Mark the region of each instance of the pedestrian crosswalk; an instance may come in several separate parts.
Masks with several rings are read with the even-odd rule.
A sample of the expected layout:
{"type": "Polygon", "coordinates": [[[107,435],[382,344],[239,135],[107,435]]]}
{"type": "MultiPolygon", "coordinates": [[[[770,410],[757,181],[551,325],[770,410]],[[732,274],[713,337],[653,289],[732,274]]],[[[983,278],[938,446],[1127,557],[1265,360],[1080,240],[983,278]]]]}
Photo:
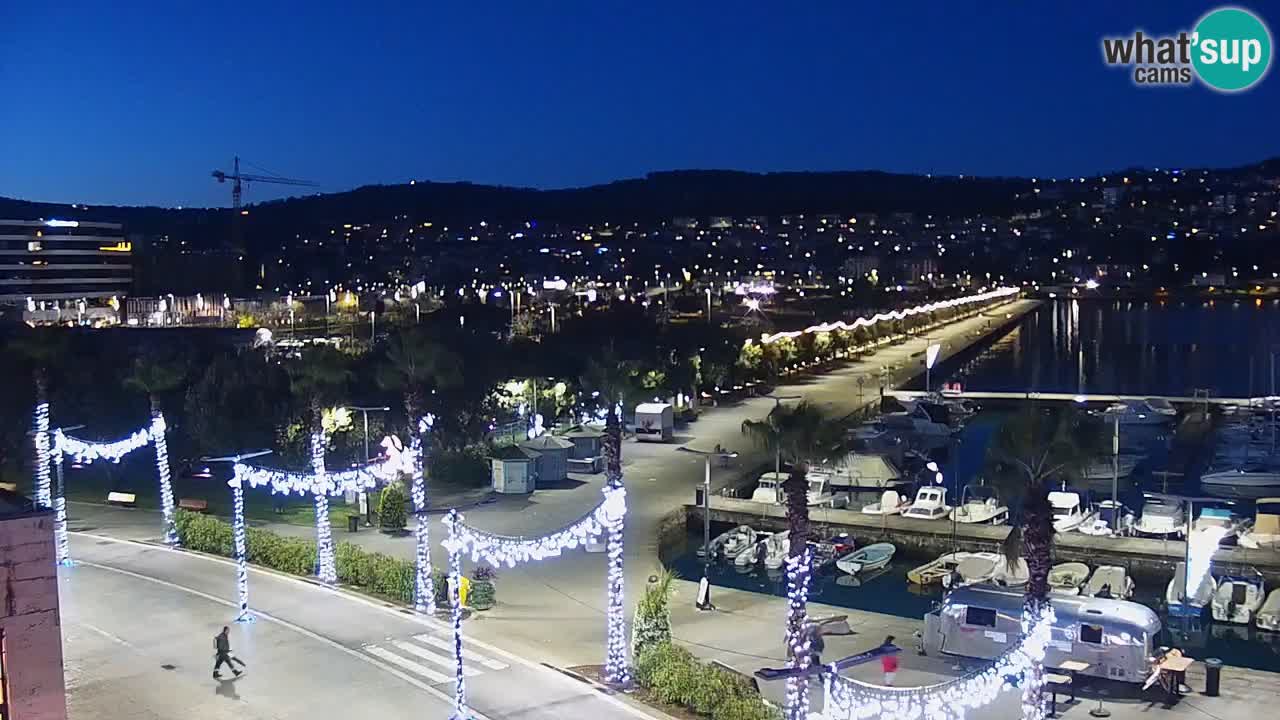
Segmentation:
{"type": "MultiPolygon", "coordinates": [[[[403,639],[391,639],[379,643],[366,645],[361,648],[363,652],[430,683],[450,683],[455,679],[454,648],[452,638],[424,633],[403,639]]],[[[468,649],[464,651],[463,673],[465,677],[473,677],[487,670],[497,671],[506,669],[508,665],[502,661],[468,649]]]]}

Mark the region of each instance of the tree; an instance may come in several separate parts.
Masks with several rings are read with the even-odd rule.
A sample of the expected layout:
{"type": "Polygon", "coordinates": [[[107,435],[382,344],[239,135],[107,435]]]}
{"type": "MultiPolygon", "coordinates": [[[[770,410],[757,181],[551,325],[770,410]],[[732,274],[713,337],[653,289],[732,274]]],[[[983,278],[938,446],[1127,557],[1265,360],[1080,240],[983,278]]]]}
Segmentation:
{"type": "MultiPolygon", "coordinates": [[[[810,667],[811,659],[805,629],[807,618],[807,598],[811,569],[810,549],[808,545],[810,530],[808,498],[807,465],[802,461],[793,465],[788,477],[782,484],[788,527],[788,556],[786,562],[788,609],[786,624],[787,649],[793,666],[803,669],[810,667]]],[[[808,716],[808,677],[787,679],[786,709],[788,720],[806,720],[808,716]]]]}
{"type": "MultiPolygon", "coordinates": [[[[1095,429],[1070,409],[1045,410],[1032,406],[1020,416],[1002,425],[988,451],[988,475],[1005,488],[1021,485],[1023,493],[1021,525],[1011,529],[1002,547],[1006,562],[1012,567],[1025,557],[1029,573],[1024,599],[1024,628],[1034,628],[1049,607],[1048,575],[1052,565],[1053,509],[1048,496],[1050,484],[1055,479],[1077,477],[1092,457],[1090,437],[1097,437],[1095,429]]],[[[1024,687],[1023,706],[1029,719],[1041,717],[1043,669],[1038,664],[1033,667],[1024,687]]]]}
{"type": "Polygon", "coordinates": [[[777,404],[762,421],[746,420],[741,424],[741,432],[752,440],[756,446],[775,455],[775,471],[780,473],[783,458],[793,463],[813,460],[825,450],[833,445],[838,436],[839,428],[828,421],[820,409],[806,401],[793,406],[777,404]]]}
{"type": "Polygon", "coordinates": [[[32,432],[33,442],[33,466],[36,503],[44,507],[52,507],[49,466],[50,458],[49,411],[49,378],[51,370],[64,353],[67,345],[67,336],[59,330],[51,328],[31,328],[16,337],[10,346],[11,352],[18,356],[29,369],[32,375],[35,397],[32,432]]]}
{"type": "Polygon", "coordinates": [[[671,632],[669,603],[672,587],[676,574],[669,569],[663,569],[656,574],[637,603],[633,623],[632,647],[634,654],[638,657],[648,649],[666,642],[671,642],[672,637],[671,632]]]}
{"type": "MultiPolygon", "coordinates": [[[[432,584],[429,545],[429,524],[425,517],[427,506],[424,455],[429,452],[427,432],[431,424],[424,412],[424,398],[429,389],[459,383],[461,374],[460,361],[456,356],[434,341],[422,330],[415,328],[398,332],[390,338],[384,362],[378,366],[377,381],[382,388],[401,392],[410,433],[413,468],[411,492],[416,515],[415,608],[423,612],[434,612],[435,593],[432,584]]],[[[400,517],[400,527],[404,526],[404,518],[400,517]]]]}
{"type": "MultiPolygon", "coordinates": [[[[323,425],[323,407],[334,402],[344,394],[351,373],[347,358],[336,349],[321,346],[308,349],[303,356],[287,366],[295,395],[305,398],[308,406],[312,470],[317,476],[325,473],[325,453],[326,441],[323,425]]],[[[315,495],[317,535],[318,576],[322,582],[333,584],[337,581],[328,505],[328,495],[322,490],[315,495]]]]}
{"type": "MultiPolygon", "coordinates": [[[[584,387],[595,389],[601,402],[605,404],[606,419],[604,445],[606,489],[611,490],[623,489],[622,458],[622,434],[621,405],[636,391],[635,373],[630,364],[621,361],[611,348],[589,363],[582,383],[584,387]]],[[[607,551],[609,557],[608,580],[609,584],[607,613],[608,621],[607,654],[605,672],[606,681],[615,685],[627,685],[630,681],[630,672],[626,665],[625,622],[623,600],[623,520],[619,518],[608,528],[607,551]]]]}
{"type": "Polygon", "coordinates": [[[156,458],[164,526],[165,543],[173,545],[179,543],[174,516],[174,504],[164,418],[160,402],[161,395],[175,391],[184,384],[188,368],[182,358],[172,357],[154,359],[140,356],[135,359],[132,373],[125,381],[126,386],[147,394],[150,410],[152,437],[156,458]]]}

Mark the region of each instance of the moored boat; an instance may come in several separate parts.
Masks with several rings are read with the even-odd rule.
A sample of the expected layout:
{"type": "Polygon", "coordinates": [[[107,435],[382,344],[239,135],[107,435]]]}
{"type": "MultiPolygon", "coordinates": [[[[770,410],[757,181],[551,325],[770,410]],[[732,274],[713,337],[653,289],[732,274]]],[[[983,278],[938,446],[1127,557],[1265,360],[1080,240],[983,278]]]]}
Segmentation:
{"type": "Polygon", "coordinates": [[[1203,612],[1203,608],[1212,602],[1216,589],[1216,581],[1207,571],[1195,587],[1187,587],[1187,565],[1178,561],[1174,576],[1170,581],[1166,589],[1166,602],[1170,616],[1198,616],[1203,612]]]}
{"type": "Polygon", "coordinates": [[[951,517],[955,522],[963,524],[983,524],[1002,525],[1007,521],[1009,512],[1008,507],[1000,504],[998,496],[993,487],[969,485],[962,492],[962,503],[951,511],[951,517]]]}
{"type": "Polygon", "coordinates": [[[877,570],[886,566],[890,561],[897,549],[892,543],[874,543],[847,554],[837,559],[835,563],[838,569],[850,575],[856,575],[861,572],[877,570]]]}
{"type": "Polygon", "coordinates": [[[1049,500],[1053,508],[1054,528],[1056,532],[1068,532],[1079,527],[1084,522],[1084,515],[1079,494],[1074,492],[1061,491],[1049,492],[1049,500]]]}
{"type": "Polygon", "coordinates": [[[946,504],[946,488],[937,486],[927,486],[919,488],[914,502],[901,513],[903,517],[927,520],[937,520],[947,518],[952,508],[946,504]]]}
{"type": "Polygon", "coordinates": [[[942,584],[945,578],[950,576],[957,568],[960,562],[971,555],[970,553],[958,552],[950,552],[906,572],[908,579],[912,584],[925,585],[942,584]]]}
{"type": "Polygon", "coordinates": [[[1063,595],[1076,595],[1080,593],[1081,586],[1086,582],[1090,575],[1089,568],[1086,564],[1077,562],[1068,562],[1054,565],[1049,573],[1048,582],[1052,591],[1063,595]]]}
{"type": "Polygon", "coordinates": [[[721,556],[730,561],[735,560],[738,556],[754,547],[757,540],[757,532],[748,525],[740,525],[712,539],[710,547],[711,557],[721,556]]]}
{"type": "Polygon", "coordinates": [[[1280,590],[1272,590],[1255,615],[1255,624],[1258,629],[1274,632],[1280,632],[1280,590]]]}
{"type": "Polygon", "coordinates": [[[893,490],[886,490],[881,495],[880,499],[876,502],[863,506],[861,510],[862,514],[871,515],[897,515],[910,506],[910,500],[893,490]]]}
{"type": "Polygon", "coordinates": [[[1157,495],[1153,495],[1148,497],[1143,506],[1141,517],[1134,522],[1134,531],[1139,534],[1163,537],[1171,535],[1185,535],[1185,516],[1182,502],[1172,497],[1157,495]]]}
{"type": "Polygon", "coordinates": [[[1099,501],[1097,508],[1086,516],[1085,521],[1076,529],[1081,533],[1093,536],[1111,536],[1117,534],[1122,536],[1130,534],[1134,525],[1134,514],[1125,506],[1110,500],[1099,501]]]}
{"type": "Polygon", "coordinates": [[[1019,558],[1012,564],[1003,558],[996,565],[992,579],[995,584],[1002,587],[1022,587],[1029,581],[1029,568],[1025,558],[1019,558]]]}
{"type": "Polygon", "coordinates": [[[1253,526],[1248,530],[1240,534],[1238,542],[1240,546],[1251,549],[1280,547],[1280,497],[1259,498],[1255,504],[1255,515],[1253,526]]]}
{"type": "Polygon", "coordinates": [[[1249,576],[1239,576],[1229,575],[1219,579],[1212,601],[1212,616],[1215,621],[1247,625],[1252,623],[1256,612],[1261,608],[1265,598],[1265,588],[1261,575],[1249,576]]]}
{"type": "Polygon", "coordinates": [[[1123,566],[1098,566],[1080,589],[1080,594],[1089,597],[1127,599],[1132,596],[1135,584],[1123,566]]]}

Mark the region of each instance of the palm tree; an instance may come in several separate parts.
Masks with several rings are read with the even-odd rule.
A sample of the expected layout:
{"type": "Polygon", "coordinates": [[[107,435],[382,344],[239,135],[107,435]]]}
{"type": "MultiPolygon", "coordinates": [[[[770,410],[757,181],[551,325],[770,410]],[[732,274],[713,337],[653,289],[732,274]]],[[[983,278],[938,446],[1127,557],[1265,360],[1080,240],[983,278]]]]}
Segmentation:
{"type": "MultiPolygon", "coordinates": [[[[351,374],[347,357],[335,349],[327,347],[318,347],[307,350],[302,357],[287,366],[295,395],[306,397],[308,401],[312,468],[315,475],[323,475],[325,471],[324,460],[326,441],[322,420],[323,407],[341,397],[345,390],[351,374]]],[[[320,581],[331,584],[336,583],[336,570],[334,564],[334,550],[329,519],[327,494],[318,491],[315,496],[317,535],[318,574],[320,581]]]]}
{"type": "MultiPolygon", "coordinates": [[[[821,410],[806,401],[792,407],[777,404],[763,421],[745,421],[742,426],[743,434],[750,436],[758,446],[773,450],[778,467],[784,454],[792,465],[790,473],[782,485],[788,525],[787,589],[789,602],[786,628],[787,648],[792,664],[801,668],[808,668],[810,661],[804,630],[807,617],[807,595],[811,570],[808,543],[810,535],[807,471],[807,462],[817,457],[832,445],[839,428],[827,420],[821,410]]],[[[790,678],[787,687],[787,717],[792,720],[802,720],[808,716],[808,698],[805,678],[790,678]]]]}
{"type": "Polygon", "coordinates": [[[16,337],[10,345],[11,350],[31,369],[34,387],[35,402],[32,433],[34,455],[33,460],[34,482],[37,505],[52,507],[49,466],[50,458],[49,415],[49,372],[61,358],[67,346],[67,336],[54,328],[30,328],[16,337]]]}
{"type": "MultiPolygon", "coordinates": [[[[610,348],[598,358],[589,362],[581,382],[585,388],[594,388],[605,406],[606,418],[604,443],[606,489],[620,491],[623,487],[622,460],[622,432],[621,405],[636,393],[635,372],[629,364],[620,360],[610,348]]],[[[626,686],[631,682],[626,660],[626,635],[623,599],[623,519],[618,517],[608,530],[607,551],[609,558],[608,580],[607,649],[605,680],[616,686],[626,686]]]]}
{"type": "MultiPolygon", "coordinates": [[[[1012,567],[1025,557],[1029,574],[1025,592],[1023,613],[1025,629],[1034,627],[1049,607],[1048,576],[1052,565],[1053,509],[1049,499],[1050,483],[1055,480],[1078,477],[1096,450],[1097,431],[1070,409],[1045,410],[1032,406],[1019,417],[1006,422],[997,433],[988,451],[987,473],[998,485],[1022,491],[1021,524],[1011,529],[1002,546],[1005,561],[1012,567]]],[[[1043,669],[1035,664],[1024,686],[1023,704],[1029,717],[1039,717],[1043,669]]]]}
{"type": "Polygon", "coordinates": [[[416,515],[415,610],[432,614],[435,610],[435,596],[432,578],[429,544],[429,525],[425,515],[426,507],[425,456],[429,451],[426,433],[429,424],[425,415],[425,395],[430,387],[456,384],[461,379],[461,360],[416,327],[395,334],[390,338],[384,362],[378,367],[376,379],[381,388],[402,392],[413,452],[413,471],[411,492],[416,515]]]}
{"type": "Polygon", "coordinates": [[[178,539],[174,517],[174,503],[163,416],[159,396],[173,391],[182,386],[186,377],[186,366],[179,360],[173,358],[157,360],[139,356],[135,361],[132,374],[125,381],[125,385],[148,395],[150,410],[152,437],[156,454],[157,470],[160,484],[161,502],[164,524],[164,539],[167,544],[174,545],[178,543],[178,539]]]}

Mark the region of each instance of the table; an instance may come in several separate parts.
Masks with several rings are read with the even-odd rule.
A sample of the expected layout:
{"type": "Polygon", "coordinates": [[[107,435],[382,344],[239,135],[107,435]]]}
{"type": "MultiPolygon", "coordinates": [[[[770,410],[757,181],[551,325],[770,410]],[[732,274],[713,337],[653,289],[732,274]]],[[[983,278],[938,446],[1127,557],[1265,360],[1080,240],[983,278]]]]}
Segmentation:
{"type": "MultiPolygon", "coordinates": [[[[1059,689],[1064,685],[1073,685],[1072,677],[1065,675],[1056,674],[1051,672],[1046,672],[1043,676],[1043,680],[1046,686],[1048,686],[1051,692],[1051,705],[1048,717],[1053,718],[1057,718],[1057,701],[1056,696],[1059,689]]],[[[1074,695],[1074,686],[1072,690],[1074,695]]]]}
{"type": "Polygon", "coordinates": [[[1089,668],[1091,664],[1087,662],[1076,660],[1068,660],[1061,664],[1060,669],[1067,671],[1071,677],[1071,702],[1076,702],[1076,686],[1078,682],[1078,674],[1083,672],[1089,668]]]}

